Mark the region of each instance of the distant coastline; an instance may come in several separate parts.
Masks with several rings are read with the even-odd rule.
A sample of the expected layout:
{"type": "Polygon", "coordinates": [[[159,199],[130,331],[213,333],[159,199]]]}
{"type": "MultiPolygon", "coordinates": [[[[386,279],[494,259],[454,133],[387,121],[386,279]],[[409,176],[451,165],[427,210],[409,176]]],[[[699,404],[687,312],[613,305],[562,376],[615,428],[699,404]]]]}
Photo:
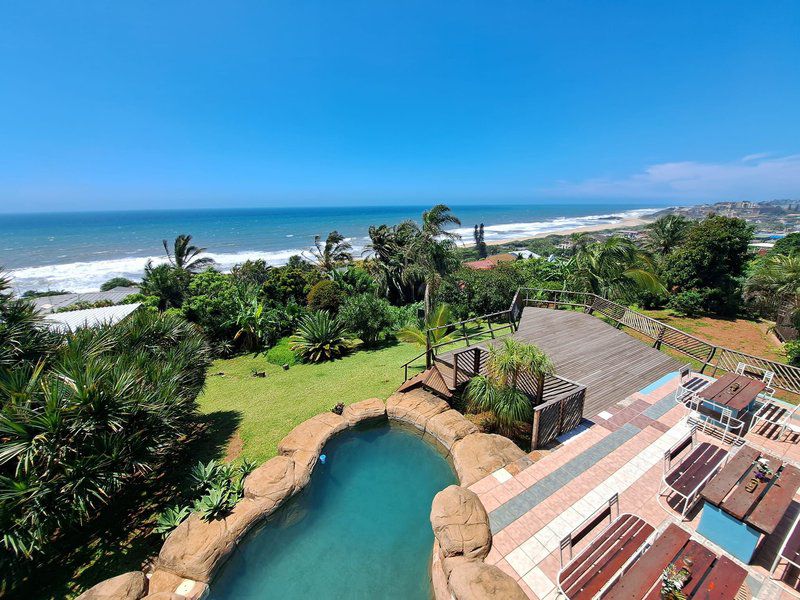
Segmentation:
{"type": "MultiPolygon", "coordinates": [[[[10,272],[16,290],[65,290],[75,292],[96,291],[105,281],[118,276],[139,280],[147,260],[164,261],[161,239],[172,239],[180,233],[190,233],[224,271],[247,260],[261,259],[272,265],[285,264],[292,255],[302,254],[312,246],[315,234],[323,236],[335,228],[348,238],[358,257],[369,242],[368,229],[370,225],[395,224],[409,218],[418,218],[423,209],[418,206],[402,207],[348,207],[320,209],[286,209],[195,211],[169,211],[153,213],[89,213],[52,215],[16,216],[0,223],[0,265],[10,272]]],[[[665,208],[665,203],[627,202],[544,203],[527,205],[468,205],[451,207],[463,223],[456,231],[461,235],[460,245],[471,246],[473,225],[484,222],[487,244],[505,244],[553,235],[567,235],[573,232],[591,232],[642,225],[653,214],[665,208]]]]}

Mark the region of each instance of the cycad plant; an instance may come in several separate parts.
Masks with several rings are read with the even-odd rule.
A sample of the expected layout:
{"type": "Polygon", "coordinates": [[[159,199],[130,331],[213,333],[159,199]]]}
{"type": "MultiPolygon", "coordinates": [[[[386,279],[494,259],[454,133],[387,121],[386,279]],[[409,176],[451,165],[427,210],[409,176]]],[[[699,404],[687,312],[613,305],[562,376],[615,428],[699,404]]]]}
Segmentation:
{"type": "Polygon", "coordinates": [[[466,388],[466,398],[471,410],[491,412],[500,430],[504,433],[513,434],[519,424],[531,422],[533,417],[533,399],[520,389],[523,377],[535,384],[537,396],[541,396],[545,376],[554,372],[554,367],[549,357],[535,345],[523,343],[511,338],[505,338],[501,344],[489,346],[489,357],[486,368],[488,372],[472,378],[466,388]]]}
{"type": "Polygon", "coordinates": [[[78,526],[111,502],[127,487],[159,468],[181,442],[196,411],[196,395],[201,391],[210,359],[207,343],[192,325],[176,317],[139,311],[115,326],[79,330],[62,338],[62,344],[37,360],[0,364],[0,573],[9,574],[18,562],[44,553],[54,535],[78,526]]]}
{"type": "Polygon", "coordinates": [[[290,339],[290,348],[301,356],[306,361],[316,363],[335,359],[344,355],[349,349],[348,341],[344,324],[332,316],[326,311],[316,311],[308,314],[300,321],[297,331],[290,339]]]}

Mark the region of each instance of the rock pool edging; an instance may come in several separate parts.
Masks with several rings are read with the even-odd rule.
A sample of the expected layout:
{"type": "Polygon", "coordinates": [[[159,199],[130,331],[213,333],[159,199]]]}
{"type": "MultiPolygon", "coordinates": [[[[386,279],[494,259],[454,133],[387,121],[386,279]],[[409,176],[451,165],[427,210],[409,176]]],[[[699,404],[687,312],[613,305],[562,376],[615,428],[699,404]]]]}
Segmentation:
{"type": "MultiPolygon", "coordinates": [[[[385,402],[375,398],[348,405],[341,416],[328,411],[314,416],[295,427],[278,445],[279,455],[267,461],[248,475],[244,483],[245,496],[226,518],[204,522],[195,512],[177,527],[165,540],[148,581],[139,587],[141,572],[129,573],[103,581],[79,596],[77,600],[95,600],[117,598],[124,600],[162,600],[197,600],[207,594],[212,577],[252,527],[270,515],[307,484],[322,449],[329,439],[342,431],[365,421],[385,419],[409,425],[418,430],[424,439],[436,443],[453,466],[462,485],[467,486],[496,470],[526,455],[510,441],[500,436],[479,433],[477,427],[439,398],[416,390],[406,393],[395,393],[385,402]],[[118,591],[127,584],[124,595],[118,591]]],[[[483,562],[492,545],[486,512],[476,495],[464,487],[449,486],[434,498],[431,517],[435,535],[432,574],[436,599],[526,598],[513,579],[498,569],[483,562]]]]}

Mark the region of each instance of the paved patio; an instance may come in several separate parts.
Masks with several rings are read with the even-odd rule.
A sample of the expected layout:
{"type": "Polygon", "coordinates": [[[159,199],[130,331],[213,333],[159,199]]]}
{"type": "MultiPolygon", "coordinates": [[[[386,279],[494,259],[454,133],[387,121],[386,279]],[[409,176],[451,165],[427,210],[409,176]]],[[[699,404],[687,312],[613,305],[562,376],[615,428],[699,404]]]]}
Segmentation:
{"type": "MultiPolygon", "coordinates": [[[[556,581],[560,566],[559,541],[607,502],[612,494],[619,493],[621,511],[637,514],[661,531],[670,523],[676,523],[692,532],[691,536],[719,553],[725,552],[695,533],[702,502],[684,520],[658,495],[664,452],[691,430],[686,422],[687,409],[673,400],[678,380],[675,374],[668,374],[602,412],[562,439],[558,447],[546,453],[534,452],[529,456],[536,461],[532,466],[521,462],[499,470],[472,485],[488,512],[494,540],[487,562],[495,564],[517,580],[531,599],[548,600],[559,597],[556,581]]],[[[781,567],[776,573],[794,586],[769,579],[768,570],[787,531],[800,508],[799,497],[774,534],[762,540],[751,565],[743,565],[748,571],[747,583],[754,597],[766,600],[800,597],[800,575],[795,572],[783,573],[781,567]]],[[[800,441],[780,441],[774,433],[770,438],[749,432],[746,442],[786,461],[800,464],[800,441]]],[[[700,435],[704,439],[728,449],[721,441],[700,435]]]]}

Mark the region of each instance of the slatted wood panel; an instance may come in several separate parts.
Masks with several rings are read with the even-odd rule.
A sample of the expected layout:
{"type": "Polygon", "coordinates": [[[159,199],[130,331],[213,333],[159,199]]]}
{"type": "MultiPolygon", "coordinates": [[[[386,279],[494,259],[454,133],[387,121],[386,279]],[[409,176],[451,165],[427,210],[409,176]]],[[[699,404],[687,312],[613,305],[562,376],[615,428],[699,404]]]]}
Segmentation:
{"type": "Polygon", "coordinates": [[[559,401],[555,400],[541,405],[535,408],[534,426],[535,439],[532,444],[533,447],[541,447],[545,446],[554,440],[561,433],[560,429],[561,417],[561,406],[559,401]]]}
{"type": "Polygon", "coordinates": [[[518,331],[513,335],[520,339],[537,344],[550,356],[556,366],[556,374],[587,387],[583,413],[585,417],[591,417],[649,385],[663,376],[680,368],[679,362],[591,315],[573,311],[555,311],[550,309],[527,307],[523,312],[518,331]]]}

